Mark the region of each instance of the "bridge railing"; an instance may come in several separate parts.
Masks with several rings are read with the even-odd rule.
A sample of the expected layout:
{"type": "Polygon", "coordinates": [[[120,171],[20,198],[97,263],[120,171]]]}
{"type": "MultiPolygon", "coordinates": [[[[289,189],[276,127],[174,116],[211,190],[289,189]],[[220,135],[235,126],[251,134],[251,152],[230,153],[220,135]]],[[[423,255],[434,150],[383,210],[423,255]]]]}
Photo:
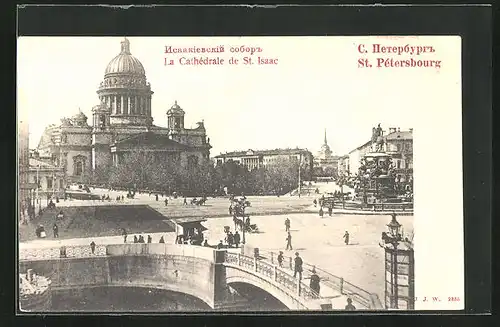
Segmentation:
{"type": "MultiPolygon", "coordinates": [[[[360,303],[367,308],[374,309],[379,309],[384,307],[378,297],[375,293],[371,293],[347,281],[343,278],[330,273],[313,265],[307,263],[303,263],[303,275],[305,276],[315,269],[322,283],[335,290],[339,291],[342,295],[346,295],[352,298],[357,302],[360,303]]],[[[261,251],[259,250],[262,260],[269,260],[273,264],[278,264],[277,258],[279,254],[271,251],[261,251]]],[[[288,256],[283,258],[282,265],[287,268],[293,271],[294,269],[294,263],[293,258],[288,256]]]]}
{"type": "Polygon", "coordinates": [[[107,249],[106,245],[96,245],[93,254],[90,245],[75,245],[71,246],[63,246],[55,247],[39,248],[19,249],[19,260],[44,260],[62,258],[75,258],[82,257],[99,256],[103,256],[107,255],[107,249]]]}
{"type": "Polygon", "coordinates": [[[303,282],[294,277],[290,274],[276,265],[263,261],[259,260],[254,257],[246,256],[239,253],[226,252],[225,257],[225,263],[237,266],[249,271],[255,272],[259,275],[284,287],[287,293],[297,295],[302,298],[308,300],[319,298],[319,294],[313,290],[303,282]]]}

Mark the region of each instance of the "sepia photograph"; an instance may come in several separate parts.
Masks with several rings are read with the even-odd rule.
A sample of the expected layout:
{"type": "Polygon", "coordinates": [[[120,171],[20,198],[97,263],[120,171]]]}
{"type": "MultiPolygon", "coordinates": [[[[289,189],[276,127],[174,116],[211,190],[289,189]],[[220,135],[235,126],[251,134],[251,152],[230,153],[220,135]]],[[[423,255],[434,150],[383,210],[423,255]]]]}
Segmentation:
{"type": "Polygon", "coordinates": [[[462,172],[461,37],[452,36],[192,37],[123,37],[19,37],[17,60],[18,176],[18,310],[23,313],[94,312],[232,312],[438,310],[464,309],[464,285],[462,172]],[[437,251],[446,242],[448,252],[437,251]]]}

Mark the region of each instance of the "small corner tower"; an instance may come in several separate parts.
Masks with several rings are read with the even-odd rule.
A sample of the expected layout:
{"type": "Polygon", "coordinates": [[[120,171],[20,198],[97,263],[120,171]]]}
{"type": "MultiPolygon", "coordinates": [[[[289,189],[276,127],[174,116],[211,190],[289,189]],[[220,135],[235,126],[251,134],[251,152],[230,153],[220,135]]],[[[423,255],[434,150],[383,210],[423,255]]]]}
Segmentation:
{"type": "Polygon", "coordinates": [[[109,129],[110,121],[111,109],[107,107],[105,103],[101,101],[101,104],[97,105],[92,108],[93,118],[93,131],[97,132],[100,131],[104,131],[109,129]]]}
{"type": "Polygon", "coordinates": [[[174,104],[167,112],[168,122],[168,127],[171,133],[172,132],[178,132],[184,129],[184,117],[185,113],[183,109],[177,104],[176,100],[174,104]]]}
{"type": "Polygon", "coordinates": [[[109,147],[112,142],[112,132],[110,128],[110,124],[111,108],[107,107],[105,103],[101,101],[101,104],[97,105],[92,108],[93,118],[92,141],[92,168],[94,171],[98,167],[106,166],[110,162],[111,158],[109,151],[109,147]]]}

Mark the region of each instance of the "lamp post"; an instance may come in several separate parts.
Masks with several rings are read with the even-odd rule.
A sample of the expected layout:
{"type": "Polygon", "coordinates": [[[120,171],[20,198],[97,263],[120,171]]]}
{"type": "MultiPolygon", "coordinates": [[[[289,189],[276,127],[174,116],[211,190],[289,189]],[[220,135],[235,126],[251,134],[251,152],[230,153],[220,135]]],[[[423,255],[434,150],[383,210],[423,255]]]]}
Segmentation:
{"type": "Polygon", "coordinates": [[[242,244],[246,244],[245,232],[246,228],[245,213],[245,209],[246,205],[244,201],[243,202],[241,206],[241,211],[243,227],[242,240],[242,244]]]}
{"type": "Polygon", "coordinates": [[[410,241],[402,236],[402,226],[397,220],[395,212],[391,213],[391,221],[387,224],[388,232],[382,232],[382,238],[383,244],[379,244],[385,249],[385,305],[387,309],[400,309],[400,304],[406,302],[406,308],[401,309],[414,309],[414,256],[413,247],[410,241]],[[407,248],[400,248],[399,245],[403,243],[407,244],[407,248]]]}
{"type": "Polygon", "coordinates": [[[301,153],[299,153],[299,157],[298,174],[298,196],[300,199],[301,193],[301,165],[302,157],[301,153]]]}
{"type": "Polygon", "coordinates": [[[40,165],[37,165],[37,179],[36,177],[37,183],[36,196],[38,204],[39,204],[39,212],[41,209],[41,200],[39,192],[39,190],[41,186],[39,175],[40,167],[40,165]]]}

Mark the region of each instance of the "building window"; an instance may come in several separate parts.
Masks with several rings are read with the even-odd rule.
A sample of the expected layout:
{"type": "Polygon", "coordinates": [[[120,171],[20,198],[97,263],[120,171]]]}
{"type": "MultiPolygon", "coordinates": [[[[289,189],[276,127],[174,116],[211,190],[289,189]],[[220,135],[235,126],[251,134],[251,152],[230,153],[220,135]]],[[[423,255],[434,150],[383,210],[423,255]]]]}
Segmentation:
{"type": "Polygon", "coordinates": [[[53,181],[52,177],[47,177],[47,189],[52,189],[53,187],[53,181]]]}
{"type": "Polygon", "coordinates": [[[59,181],[60,183],[58,184],[60,184],[59,188],[62,189],[64,189],[64,184],[63,179],[60,179],[59,181]]]}
{"type": "Polygon", "coordinates": [[[75,167],[75,175],[77,176],[81,176],[83,173],[83,163],[81,162],[76,162],[75,167]]]}
{"type": "Polygon", "coordinates": [[[396,166],[399,170],[401,167],[401,162],[402,161],[398,160],[396,162],[396,166]]]}
{"type": "Polygon", "coordinates": [[[397,152],[401,152],[401,144],[398,143],[397,146],[397,152]]]}

